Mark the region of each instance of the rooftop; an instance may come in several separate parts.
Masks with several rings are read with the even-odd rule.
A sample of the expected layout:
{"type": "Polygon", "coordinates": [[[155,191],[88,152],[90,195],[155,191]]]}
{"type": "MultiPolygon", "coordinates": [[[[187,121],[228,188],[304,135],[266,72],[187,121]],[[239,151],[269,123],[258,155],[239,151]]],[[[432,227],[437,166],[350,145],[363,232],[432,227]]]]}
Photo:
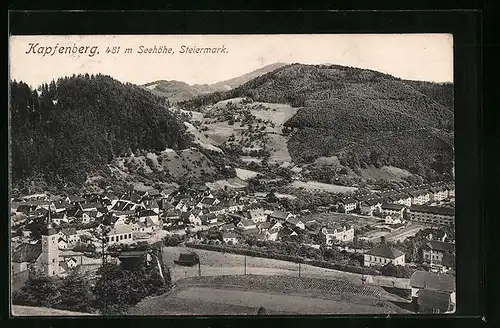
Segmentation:
{"type": "Polygon", "coordinates": [[[417,271],[412,274],[410,281],[410,286],[416,288],[421,288],[425,289],[441,291],[446,292],[453,292],[456,290],[455,281],[455,277],[450,275],[444,274],[438,274],[430,272],[424,271],[417,271]]]}
{"type": "Polygon", "coordinates": [[[395,259],[405,254],[399,250],[396,249],[391,247],[384,243],[381,243],[375,247],[365,253],[365,254],[382,257],[384,258],[395,259]]]}
{"type": "Polygon", "coordinates": [[[410,211],[413,212],[418,212],[434,214],[441,215],[452,216],[456,215],[454,209],[445,207],[430,206],[420,205],[414,205],[410,207],[410,211]]]}

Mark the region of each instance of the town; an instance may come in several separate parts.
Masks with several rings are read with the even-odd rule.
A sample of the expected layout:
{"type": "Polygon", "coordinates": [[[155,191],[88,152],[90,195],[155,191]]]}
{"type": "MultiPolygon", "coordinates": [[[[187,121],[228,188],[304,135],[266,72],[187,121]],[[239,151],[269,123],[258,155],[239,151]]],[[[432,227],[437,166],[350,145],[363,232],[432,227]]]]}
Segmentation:
{"type": "Polygon", "coordinates": [[[384,275],[409,279],[408,285],[415,297],[415,290],[422,288],[427,290],[415,299],[421,310],[426,308],[434,312],[449,312],[454,310],[454,286],[443,291],[438,282],[442,276],[453,277],[455,268],[454,225],[454,183],[439,182],[394,190],[359,192],[341,198],[329,207],[321,207],[314,211],[307,209],[296,212],[288,210],[272,193],[261,195],[251,192],[230,189],[212,190],[204,184],[159,190],[151,187],[133,190],[118,195],[110,191],[99,194],[69,195],[37,194],[11,199],[12,285],[21,286],[31,270],[39,270],[50,276],[64,277],[76,269],[93,279],[104,261],[123,259],[125,253],[138,245],[163,243],[164,246],[181,245],[188,247],[241,254],[242,250],[255,250],[248,255],[267,257],[271,256],[255,249],[259,246],[276,247],[278,254],[274,258],[295,261],[305,259],[313,265],[362,274],[364,283],[370,275],[384,275]],[[295,245],[301,258],[294,258],[290,251],[280,251],[279,244],[295,245]],[[315,254],[320,250],[338,250],[338,256],[324,257],[320,262],[315,254]],[[425,304],[425,298],[432,304],[437,295],[446,299],[440,306],[425,304]],[[418,243],[404,244],[417,236],[421,237],[418,243]]]}

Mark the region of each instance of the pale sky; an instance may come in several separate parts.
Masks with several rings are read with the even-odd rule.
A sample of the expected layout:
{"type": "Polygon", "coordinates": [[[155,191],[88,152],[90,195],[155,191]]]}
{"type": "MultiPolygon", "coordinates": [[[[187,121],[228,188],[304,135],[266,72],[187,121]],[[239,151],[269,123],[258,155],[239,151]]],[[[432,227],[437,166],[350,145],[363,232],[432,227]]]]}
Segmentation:
{"type": "Polygon", "coordinates": [[[23,81],[34,87],[57,78],[78,73],[101,74],[109,75],[122,82],[141,84],[157,80],[177,80],[192,84],[210,84],[236,77],[275,62],[311,64],[333,64],[371,69],[405,79],[439,82],[453,82],[453,38],[451,34],[318,34],[314,35],[108,35],[74,36],[10,36],[10,76],[12,80],[23,81]],[[228,53],[210,54],[180,54],[181,45],[190,47],[207,48],[225,47],[228,53]],[[148,48],[164,46],[173,50],[172,54],[138,54],[141,45],[148,48]],[[74,47],[87,47],[87,53],[81,54],[58,53],[61,47],[74,47]],[[118,54],[105,54],[108,46],[121,47],[118,54]],[[92,46],[97,46],[99,52],[90,57],[92,46]],[[133,54],[125,53],[125,48],[133,48],[133,54]],[[48,52],[45,56],[37,51],[48,52]],[[39,44],[33,48],[29,44],[39,44]],[[50,55],[56,46],[54,55],[50,55]]]}

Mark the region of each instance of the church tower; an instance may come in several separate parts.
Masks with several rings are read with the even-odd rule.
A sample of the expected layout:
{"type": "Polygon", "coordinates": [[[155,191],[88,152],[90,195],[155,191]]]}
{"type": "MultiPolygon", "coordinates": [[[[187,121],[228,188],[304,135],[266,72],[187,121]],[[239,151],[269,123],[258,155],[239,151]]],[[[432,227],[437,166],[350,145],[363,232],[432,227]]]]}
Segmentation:
{"type": "Polygon", "coordinates": [[[58,239],[58,235],[57,231],[53,228],[51,220],[51,214],[49,209],[47,227],[42,232],[42,261],[44,273],[48,276],[56,276],[60,273],[59,266],[59,254],[58,239]]]}

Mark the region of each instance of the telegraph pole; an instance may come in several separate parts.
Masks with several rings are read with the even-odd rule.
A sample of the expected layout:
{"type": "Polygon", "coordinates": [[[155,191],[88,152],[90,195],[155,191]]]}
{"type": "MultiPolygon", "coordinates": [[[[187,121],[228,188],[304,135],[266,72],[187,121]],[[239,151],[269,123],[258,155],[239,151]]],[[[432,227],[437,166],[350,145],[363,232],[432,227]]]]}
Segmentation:
{"type": "Polygon", "coordinates": [[[246,261],[247,263],[246,258],[246,253],[244,256],[244,275],[246,275],[246,261]]]}
{"type": "Polygon", "coordinates": [[[300,279],[301,275],[301,264],[302,263],[298,262],[298,276],[300,279]]]}

